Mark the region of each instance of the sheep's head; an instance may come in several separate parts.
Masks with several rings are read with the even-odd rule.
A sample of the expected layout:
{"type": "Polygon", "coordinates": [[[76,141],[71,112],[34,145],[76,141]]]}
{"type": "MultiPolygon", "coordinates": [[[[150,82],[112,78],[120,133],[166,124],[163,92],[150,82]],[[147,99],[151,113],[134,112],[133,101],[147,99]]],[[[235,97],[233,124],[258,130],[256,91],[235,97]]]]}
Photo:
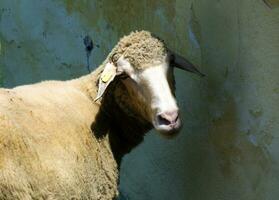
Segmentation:
{"type": "Polygon", "coordinates": [[[174,89],[175,91],[175,84],[173,72],[173,65],[189,71],[198,73],[201,75],[191,63],[179,56],[169,51],[161,40],[153,36],[149,32],[143,31],[139,32],[134,32],[129,35],[122,38],[110,54],[104,64],[104,70],[103,70],[99,80],[99,88],[96,100],[101,97],[110,83],[117,77],[119,81],[125,88],[125,93],[119,95],[126,99],[127,104],[119,102],[123,108],[129,106],[128,110],[131,110],[139,115],[147,121],[153,124],[154,128],[163,135],[169,137],[176,135],[181,127],[181,121],[179,117],[179,110],[175,98],[174,89]]]}

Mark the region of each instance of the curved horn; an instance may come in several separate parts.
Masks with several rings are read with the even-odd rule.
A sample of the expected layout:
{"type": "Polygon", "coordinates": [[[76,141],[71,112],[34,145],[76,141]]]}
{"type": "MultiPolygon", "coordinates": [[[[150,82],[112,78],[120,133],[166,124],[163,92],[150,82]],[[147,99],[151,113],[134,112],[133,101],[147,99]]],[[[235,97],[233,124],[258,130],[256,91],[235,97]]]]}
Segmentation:
{"type": "Polygon", "coordinates": [[[170,64],[175,66],[176,67],[181,69],[184,70],[194,73],[202,77],[206,76],[198,70],[192,63],[183,57],[174,52],[169,50],[170,54],[170,64]]]}

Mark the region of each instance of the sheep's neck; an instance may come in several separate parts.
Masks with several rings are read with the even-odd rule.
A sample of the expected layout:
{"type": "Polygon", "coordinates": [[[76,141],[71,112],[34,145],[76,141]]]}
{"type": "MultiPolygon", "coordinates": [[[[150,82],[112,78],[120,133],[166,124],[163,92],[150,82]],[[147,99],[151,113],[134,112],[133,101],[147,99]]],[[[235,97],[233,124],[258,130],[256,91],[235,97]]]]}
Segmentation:
{"type": "MultiPolygon", "coordinates": [[[[117,84],[115,84],[109,88],[109,90],[103,98],[101,104],[100,110],[97,116],[95,121],[92,126],[94,132],[97,138],[103,137],[108,134],[109,141],[114,157],[117,162],[119,166],[123,156],[129,152],[143,141],[144,136],[152,127],[150,123],[146,121],[136,114],[132,114],[125,109],[118,103],[114,95],[114,90],[117,84]],[[98,121],[102,121],[102,123],[98,123],[98,121]]],[[[127,100],[128,105],[129,100],[127,100]]],[[[129,107],[129,105],[126,106],[129,107]]]]}

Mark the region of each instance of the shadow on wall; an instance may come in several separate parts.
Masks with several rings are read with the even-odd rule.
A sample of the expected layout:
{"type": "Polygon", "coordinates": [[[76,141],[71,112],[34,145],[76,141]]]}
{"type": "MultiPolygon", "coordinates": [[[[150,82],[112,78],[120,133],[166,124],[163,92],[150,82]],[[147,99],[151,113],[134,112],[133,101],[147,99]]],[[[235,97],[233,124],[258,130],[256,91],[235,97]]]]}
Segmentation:
{"type": "MultiPolygon", "coordinates": [[[[209,130],[209,140],[213,147],[216,153],[219,158],[219,167],[224,177],[231,178],[236,175],[235,167],[240,166],[244,166],[248,165],[246,173],[246,177],[249,179],[258,179],[260,175],[256,171],[261,171],[265,172],[264,174],[270,170],[270,161],[267,157],[261,146],[254,145],[251,141],[248,140],[247,134],[250,134],[249,131],[243,133],[239,131],[239,124],[238,113],[236,105],[233,99],[229,99],[225,105],[224,112],[221,117],[216,118],[212,120],[211,126],[209,130]],[[255,172],[251,169],[254,168],[255,172]]],[[[260,114],[256,116],[260,118],[260,114]]],[[[250,181],[254,182],[257,180],[252,180],[250,181]]],[[[253,138],[250,139],[253,141],[253,138]]]]}

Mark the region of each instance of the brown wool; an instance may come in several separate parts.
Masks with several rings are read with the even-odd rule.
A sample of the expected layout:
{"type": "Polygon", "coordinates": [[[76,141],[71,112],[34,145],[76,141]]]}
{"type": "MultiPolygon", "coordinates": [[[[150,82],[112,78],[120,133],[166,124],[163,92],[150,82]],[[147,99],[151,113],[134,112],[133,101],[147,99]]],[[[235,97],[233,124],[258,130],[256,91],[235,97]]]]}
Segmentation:
{"type": "MultiPolygon", "coordinates": [[[[11,89],[0,88],[0,199],[28,200],[35,199],[77,199],[110,200],[115,199],[118,195],[119,170],[122,157],[142,142],[145,134],[153,127],[139,114],[143,106],[129,96],[122,82],[113,82],[101,101],[93,101],[97,94],[99,77],[104,65],[102,65],[90,74],[70,81],[46,81],[30,85],[21,86],[11,89]]],[[[115,54],[116,59],[123,55],[137,69],[142,69],[157,62],[162,62],[166,55],[166,50],[163,43],[146,31],[134,32],[122,38],[109,55],[104,64],[115,54]]]]}
{"type": "Polygon", "coordinates": [[[113,57],[115,61],[123,55],[136,69],[143,69],[157,63],[161,62],[165,59],[166,55],[166,49],[164,43],[158,39],[152,36],[150,32],[146,31],[137,31],[135,32],[131,32],[128,36],[124,36],[113,49],[105,62],[113,57]]]}

